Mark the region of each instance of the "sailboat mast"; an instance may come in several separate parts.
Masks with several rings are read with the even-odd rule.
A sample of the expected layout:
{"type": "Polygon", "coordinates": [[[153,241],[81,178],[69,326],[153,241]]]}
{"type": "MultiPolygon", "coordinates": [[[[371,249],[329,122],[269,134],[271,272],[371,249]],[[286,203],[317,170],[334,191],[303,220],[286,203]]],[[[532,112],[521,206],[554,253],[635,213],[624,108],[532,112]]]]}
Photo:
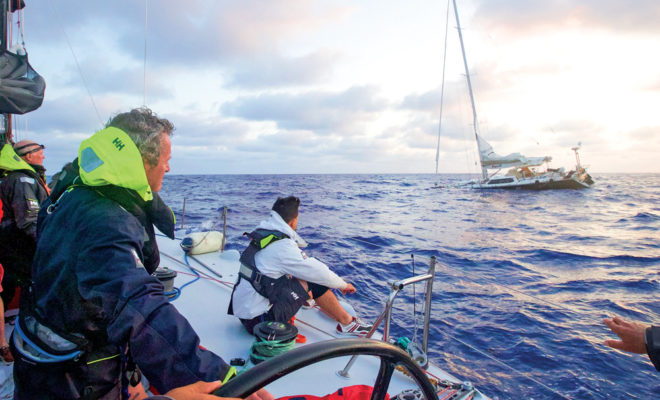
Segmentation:
{"type": "MultiPolygon", "coordinates": [[[[9,4],[7,0],[0,0],[0,26],[1,36],[0,51],[5,52],[8,48],[8,25],[7,27],[8,19],[8,10],[9,4]]],[[[12,139],[12,115],[8,113],[2,113],[0,119],[0,146],[12,139]]]]}
{"type": "MultiPolygon", "coordinates": [[[[477,144],[480,162],[480,166],[482,163],[482,159],[481,150],[479,145],[478,124],[476,109],[473,93],[471,81],[465,50],[460,23],[459,17],[456,4],[456,0],[453,0],[453,6],[455,14],[456,20],[459,39],[463,58],[466,77],[470,99],[472,108],[473,116],[473,126],[475,137],[477,144]]],[[[482,175],[483,179],[487,179],[487,171],[482,165],[482,175]]]]}

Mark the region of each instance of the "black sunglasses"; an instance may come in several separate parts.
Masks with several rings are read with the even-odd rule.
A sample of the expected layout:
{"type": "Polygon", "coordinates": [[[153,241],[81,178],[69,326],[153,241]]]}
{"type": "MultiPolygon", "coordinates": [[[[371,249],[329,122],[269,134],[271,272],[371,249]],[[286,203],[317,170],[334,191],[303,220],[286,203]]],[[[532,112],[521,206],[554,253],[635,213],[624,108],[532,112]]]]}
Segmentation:
{"type": "Polygon", "coordinates": [[[32,146],[37,146],[37,147],[22,154],[21,157],[41,150],[45,149],[45,145],[41,144],[37,144],[31,143],[14,149],[17,154],[18,154],[21,149],[32,146]]]}

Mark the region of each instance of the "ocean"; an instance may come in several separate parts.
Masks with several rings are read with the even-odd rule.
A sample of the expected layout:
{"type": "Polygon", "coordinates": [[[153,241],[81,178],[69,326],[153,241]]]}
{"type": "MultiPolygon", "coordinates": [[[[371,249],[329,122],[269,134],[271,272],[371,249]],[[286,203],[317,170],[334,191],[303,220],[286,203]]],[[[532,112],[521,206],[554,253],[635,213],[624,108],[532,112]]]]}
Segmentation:
{"type": "MultiPolygon", "coordinates": [[[[345,296],[362,318],[373,321],[382,311],[388,290],[385,283],[425,272],[431,256],[438,258],[431,313],[430,360],[495,399],[598,399],[657,398],[660,391],[660,377],[646,356],[622,353],[602,345],[603,340],[614,337],[600,320],[615,315],[634,320],[660,324],[660,174],[594,174],[595,187],[579,191],[482,191],[451,187],[468,176],[421,174],[328,175],[167,175],[161,193],[186,232],[222,228],[222,208],[227,207],[227,247],[241,251],[248,244],[242,233],[251,231],[267,215],[276,197],[294,195],[301,198],[298,232],[310,243],[306,253],[323,261],[358,289],[357,294],[345,296]]],[[[421,313],[423,309],[423,285],[402,293],[395,304],[393,335],[421,339],[421,313]],[[411,311],[416,311],[420,319],[410,318],[411,311]]]]}

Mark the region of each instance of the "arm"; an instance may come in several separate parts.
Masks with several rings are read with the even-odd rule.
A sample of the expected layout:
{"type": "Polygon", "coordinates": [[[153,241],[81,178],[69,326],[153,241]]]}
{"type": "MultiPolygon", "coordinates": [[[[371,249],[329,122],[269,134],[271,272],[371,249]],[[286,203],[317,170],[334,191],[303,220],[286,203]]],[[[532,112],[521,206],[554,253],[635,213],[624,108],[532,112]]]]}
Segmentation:
{"type": "Polygon", "coordinates": [[[113,226],[105,222],[94,228],[95,237],[91,239],[78,256],[76,271],[79,292],[84,299],[93,304],[100,306],[109,341],[118,345],[128,343],[134,360],[152,384],[162,393],[174,388],[187,385],[201,380],[212,381],[223,378],[229,367],[222,359],[211,352],[199,349],[199,338],[188,322],[164,296],[162,285],[143,268],[140,259],[141,243],[132,238],[142,238],[142,228],[135,220],[133,224],[123,223],[118,228],[116,220],[113,226]]]}
{"type": "Polygon", "coordinates": [[[279,265],[284,273],[292,275],[296,278],[333,288],[343,290],[347,288],[348,284],[324,263],[312,257],[307,257],[297,246],[293,240],[282,240],[271,245],[272,249],[267,248],[263,251],[269,250],[268,257],[275,257],[279,265]]]}
{"type": "Polygon", "coordinates": [[[38,184],[35,179],[26,175],[21,173],[16,176],[13,182],[13,196],[11,200],[11,207],[13,211],[16,225],[21,230],[31,237],[36,238],[36,224],[40,205],[38,197],[34,186],[38,184]]]}

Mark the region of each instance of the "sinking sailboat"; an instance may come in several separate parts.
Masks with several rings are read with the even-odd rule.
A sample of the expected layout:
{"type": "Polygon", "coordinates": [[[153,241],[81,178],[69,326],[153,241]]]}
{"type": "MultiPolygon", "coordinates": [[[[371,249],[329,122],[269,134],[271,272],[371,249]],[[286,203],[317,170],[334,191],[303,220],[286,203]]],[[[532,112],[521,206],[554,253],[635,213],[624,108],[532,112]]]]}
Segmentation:
{"type": "MultiPolygon", "coordinates": [[[[536,190],[559,189],[581,189],[591,187],[594,183],[592,178],[581,164],[579,154],[580,144],[572,149],[575,153],[576,161],[575,169],[567,171],[562,167],[555,169],[548,167],[552,157],[548,156],[536,157],[527,157],[519,153],[514,153],[503,156],[496,154],[492,146],[479,134],[478,120],[472,86],[456,3],[456,0],[452,0],[464,66],[472,112],[474,136],[477,144],[481,171],[481,179],[466,182],[465,186],[477,189],[525,189],[536,190]]],[[[442,91],[444,96],[444,66],[442,91]]],[[[436,174],[438,156],[436,153],[436,174]]],[[[440,127],[442,123],[442,111],[441,113],[440,127]]]]}

